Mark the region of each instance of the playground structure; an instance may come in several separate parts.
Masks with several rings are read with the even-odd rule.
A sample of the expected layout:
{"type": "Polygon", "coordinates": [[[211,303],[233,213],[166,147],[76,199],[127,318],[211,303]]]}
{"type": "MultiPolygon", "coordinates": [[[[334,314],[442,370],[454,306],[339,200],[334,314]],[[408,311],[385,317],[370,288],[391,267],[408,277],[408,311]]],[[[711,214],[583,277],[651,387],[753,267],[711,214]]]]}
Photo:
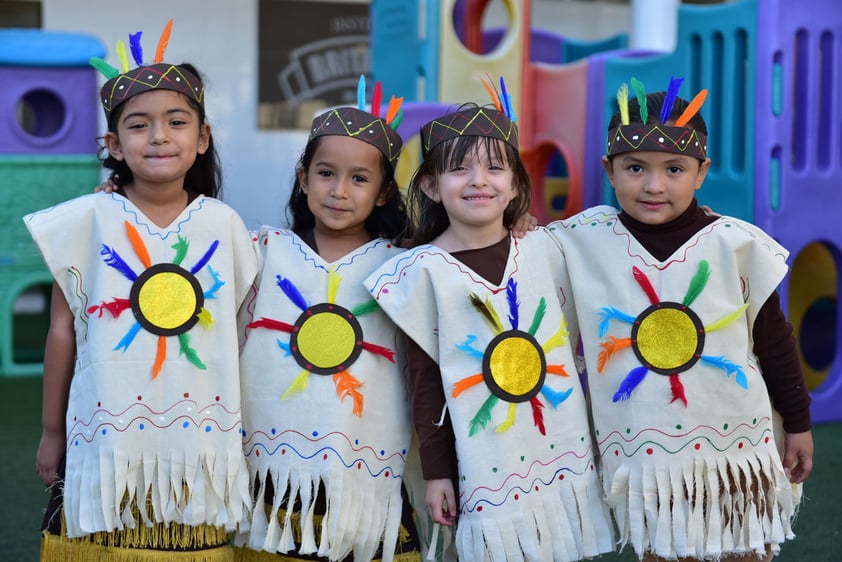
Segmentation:
{"type": "Polygon", "coordinates": [[[100,182],[100,164],[97,158],[97,85],[95,71],[87,64],[90,56],[104,56],[105,48],[99,41],[84,35],[33,30],[0,30],[0,127],[0,376],[40,375],[42,371],[43,343],[46,331],[52,276],[46,268],[22,221],[22,217],[26,214],[91,191],[100,182]],[[41,334],[28,334],[36,339],[26,350],[19,337],[24,332],[31,332],[34,325],[41,328],[41,334]],[[22,311],[18,304],[25,293],[35,304],[22,311]],[[17,328],[17,323],[39,316],[39,323],[28,322],[26,330],[17,328]]]}
{"type": "Polygon", "coordinates": [[[839,268],[842,231],[832,228],[842,204],[834,187],[842,185],[842,14],[835,0],[815,0],[807,9],[796,0],[745,0],[713,5],[684,5],[679,6],[676,47],[668,53],[626,49],[622,36],[579,46],[574,57],[561,48],[566,40],[547,31],[530,29],[530,1],[504,1],[510,26],[505,30],[481,30],[482,16],[489,0],[372,0],[372,71],[386,91],[405,96],[404,120],[399,130],[406,143],[398,173],[403,186],[419,160],[418,127],[437,113],[469,99],[482,103],[489,98],[479,77],[504,76],[517,110],[522,155],[533,178],[535,205],[532,212],[543,222],[566,217],[594,204],[615,203],[600,163],[608,121],[616,109],[615,96],[618,86],[636,76],[651,91],[664,90],[671,76],[685,77],[680,95],[688,98],[704,87],[710,92],[702,113],[708,125],[711,168],[698,199],[718,212],[756,223],[790,250],[791,273],[780,287],[781,302],[792,324],[813,400],[812,413],[814,422],[842,421],[842,412],[834,405],[842,399],[842,360],[840,356],[839,268]]]}

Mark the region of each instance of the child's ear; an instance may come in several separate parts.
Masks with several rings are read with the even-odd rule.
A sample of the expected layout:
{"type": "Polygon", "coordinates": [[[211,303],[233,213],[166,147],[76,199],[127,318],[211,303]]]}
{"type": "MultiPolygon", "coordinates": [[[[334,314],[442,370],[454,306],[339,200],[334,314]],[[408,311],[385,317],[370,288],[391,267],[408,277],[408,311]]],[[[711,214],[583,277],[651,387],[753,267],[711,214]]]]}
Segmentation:
{"type": "Polygon", "coordinates": [[[211,133],[211,129],[209,124],[202,124],[200,127],[198,148],[197,152],[201,155],[205,154],[209,147],[210,137],[211,133]]]}
{"type": "Polygon", "coordinates": [[[120,146],[119,137],[114,133],[109,131],[105,133],[104,140],[105,146],[110,156],[114,157],[116,160],[121,161],[124,159],[120,146]]]}
{"type": "Polygon", "coordinates": [[[302,191],[305,194],[307,194],[307,188],[308,190],[307,181],[307,174],[305,169],[300,167],[296,169],[297,178],[302,191]]]}
{"type": "Polygon", "coordinates": [[[613,160],[608,158],[607,156],[603,155],[601,160],[605,171],[610,183],[611,183],[612,188],[614,187],[613,182],[614,173],[613,166],[613,160]]]}
{"type": "Polygon", "coordinates": [[[437,203],[441,202],[441,198],[434,180],[431,176],[426,175],[420,178],[419,185],[420,190],[432,200],[437,203]]]}
{"type": "Polygon", "coordinates": [[[699,171],[697,175],[696,184],[695,190],[697,190],[701,188],[704,181],[709,170],[711,162],[710,158],[704,159],[704,161],[700,163],[699,171]]]}

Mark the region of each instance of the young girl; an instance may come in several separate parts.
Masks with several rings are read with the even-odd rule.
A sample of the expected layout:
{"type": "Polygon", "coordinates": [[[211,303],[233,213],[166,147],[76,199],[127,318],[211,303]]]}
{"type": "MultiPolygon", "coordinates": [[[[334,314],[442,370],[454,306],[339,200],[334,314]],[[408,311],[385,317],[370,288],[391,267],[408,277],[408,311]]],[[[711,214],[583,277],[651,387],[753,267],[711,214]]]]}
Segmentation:
{"type": "Polygon", "coordinates": [[[166,27],[153,64],[144,64],[138,33],[130,41],[138,67],[130,71],[124,59],[122,72],[99,60],[95,64],[109,76],[100,93],[108,124],[105,166],[119,175],[120,192],[87,195],[23,218],[54,278],[44,369],[43,432],[35,463],[40,479],[54,490],[46,518],[41,560],[161,560],[162,551],[182,551],[179,559],[210,561],[231,559],[230,534],[246,525],[250,504],[247,467],[242,453],[236,316],[256,273],[256,260],[249,233],[235,212],[215,198],[219,193],[219,167],[204,109],[204,87],[195,67],[161,62],[172,21],[166,27]]]}
{"type": "Polygon", "coordinates": [[[620,88],[620,109],[610,123],[604,165],[622,211],[602,205],[550,226],[565,248],[584,347],[595,431],[600,451],[604,485],[620,531],[622,544],[630,543],[641,559],[768,560],[792,534],[791,524],[800,491],[789,484],[802,482],[811,472],[813,445],[810,430],[809,402],[791,330],[780,308],[776,288],[787,272],[787,251],[757,227],[734,218],[710,216],[698,208],[694,195],[703,183],[709,167],[706,124],[698,112],[706,94],[705,90],[690,103],[676,96],[681,80],[674,80],[667,91],[645,95],[639,82],[633,81],[639,97],[628,102],[628,88],[620,88]],[[782,415],[785,438],[783,464],[774,441],[773,406],[782,415]]]}
{"type": "Polygon", "coordinates": [[[456,525],[456,547],[460,560],[577,560],[613,550],[613,531],[598,482],[584,398],[570,344],[576,332],[562,254],[556,242],[541,228],[518,240],[506,230],[530,208],[530,181],[519,157],[517,127],[502,108],[511,102],[498,101],[497,108],[466,106],[426,124],[421,131],[424,158],[409,188],[415,242],[421,244],[388,262],[365,281],[378,303],[409,336],[409,358],[414,423],[419,439],[428,510],[436,524],[456,525]]]}
{"type": "Polygon", "coordinates": [[[406,229],[406,215],[394,174],[402,143],[396,131],[401,101],[392,97],[384,119],[380,118],[379,87],[376,83],[370,112],[348,106],[330,110],[314,119],[309,139],[299,163],[290,201],[292,229],[263,227],[257,235],[260,272],[248,304],[248,322],[241,360],[244,416],[244,445],[256,498],[250,534],[242,539],[252,549],[238,552],[240,560],[373,560],[420,560],[420,553],[409,504],[402,497],[411,432],[402,335],[376,305],[361,283],[365,276],[400,250],[393,240],[406,229]]]}

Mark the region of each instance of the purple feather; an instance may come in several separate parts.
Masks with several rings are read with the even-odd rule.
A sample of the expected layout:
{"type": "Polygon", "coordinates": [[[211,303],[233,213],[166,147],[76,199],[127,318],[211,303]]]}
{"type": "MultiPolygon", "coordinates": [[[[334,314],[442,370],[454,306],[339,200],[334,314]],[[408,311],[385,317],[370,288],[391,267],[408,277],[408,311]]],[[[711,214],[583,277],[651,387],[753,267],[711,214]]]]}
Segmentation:
{"type": "Polygon", "coordinates": [[[506,292],[510,313],[508,318],[513,330],[517,330],[519,322],[519,303],[517,299],[517,284],[514,279],[510,279],[507,284],[507,288],[506,292]]]}
{"type": "Polygon", "coordinates": [[[104,260],[107,265],[117,270],[131,281],[137,280],[137,275],[131,268],[119,255],[116,251],[103,244],[100,254],[104,256],[104,260]]]}
{"type": "Polygon", "coordinates": [[[661,108],[660,119],[662,123],[666,123],[672,112],[679,90],[684,78],[675,78],[671,77],[666,93],[664,101],[661,108]]]}
{"type": "Polygon", "coordinates": [[[208,263],[215,252],[219,244],[219,240],[215,240],[207,251],[197,263],[193,267],[190,272],[195,275],[201,269],[208,263]]]}
{"type": "Polygon", "coordinates": [[[632,392],[642,381],[645,377],[648,371],[647,367],[641,366],[631,370],[622,382],[613,397],[613,402],[623,401],[629,398],[632,392]]]}
{"type": "Polygon", "coordinates": [[[143,66],[143,51],[141,43],[142,31],[137,32],[129,35],[129,39],[130,49],[135,63],[139,66],[143,66]]]}
{"type": "Polygon", "coordinates": [[[280,275],[277,275],[277,284],[290,300],[303,311],[306,311],[309,307],[304,297],[297,288],[288,278],[284,278],[280,275]]]}

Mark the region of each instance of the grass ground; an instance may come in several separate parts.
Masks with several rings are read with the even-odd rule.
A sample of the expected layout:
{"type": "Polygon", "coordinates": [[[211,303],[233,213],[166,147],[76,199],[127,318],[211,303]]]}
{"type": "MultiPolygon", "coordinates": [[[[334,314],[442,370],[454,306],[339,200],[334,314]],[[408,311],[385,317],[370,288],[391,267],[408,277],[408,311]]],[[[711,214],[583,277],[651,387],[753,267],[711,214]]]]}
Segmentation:
{"type": "MultiPolygon", "coordinates": [[[[40,405],[41,377],[21,378],[0,378],[0,450],[3,454],[0,464],[0,560],[7,562],[26,562],[39,560],[39,525],[48,496],[34,472],[34,459],[40,433],[40,405]]],[[[805,500],[794,526],[798,539],[785,545],[776,562],[842,562],[842,511],[842,423],[815,426],[813,433],[816,447],[814,472],[805,485],[805,500]]],[[[608,562],[630,562],[636,559],[628,550],[621,554],[603,556],[598,560],[608,562]]]]}

